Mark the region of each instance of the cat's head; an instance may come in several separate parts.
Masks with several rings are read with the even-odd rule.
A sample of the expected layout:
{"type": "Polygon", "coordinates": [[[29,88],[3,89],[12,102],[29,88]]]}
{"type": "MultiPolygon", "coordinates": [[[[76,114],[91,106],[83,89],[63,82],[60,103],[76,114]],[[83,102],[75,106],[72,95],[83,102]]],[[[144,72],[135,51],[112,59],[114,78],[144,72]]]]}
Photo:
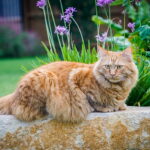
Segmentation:
{"type": "Polygon", "coordinates": [[[102,48],[103,47],[98,47],[98,50],[99,60],[96,64],[94,70],[95,74],[97,78],[97,79],[101,79],[102,76],[103,78],[111,83],[118,83],[122,81],[124,81],[128,78],[132,76],[133,76],[133,74],[137,75],[137,69],[134,63],[133,64],[132,55],[132,49],[130,48],[128,48],[121,52],[116,52],[108,51],[102,48]]]}

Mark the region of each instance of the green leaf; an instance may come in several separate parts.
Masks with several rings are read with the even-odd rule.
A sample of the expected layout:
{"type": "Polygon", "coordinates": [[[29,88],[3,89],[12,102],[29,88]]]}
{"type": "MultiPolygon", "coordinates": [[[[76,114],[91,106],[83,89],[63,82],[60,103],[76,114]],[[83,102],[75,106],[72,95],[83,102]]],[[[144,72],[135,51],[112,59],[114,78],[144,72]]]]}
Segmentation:
{"type": "Polygon", "coordinates": [[[122,5],[124,0],[115,0],[115,1],[111,3],[111,6],[122,5]]]}
{"type": "Polygon", "coordinates": [[[129,35],[129,31],[125,29],[126,30],[122,30],[116,33],[115,36],[122,36],[129,35]]]}
{"type": "Polygon", "coordinates": [[[21,70],[26,73],[30,71],[26,68],[26,67],[21,65],[21,70]]]}
{"type": "Polygon", "coordinates": [[[137,14],[136,10],[132,5],[128,5],[127,9],[126,7],[126,12],[128,13],[128,17],[131,19],[133,20],[131,21],[135,21],[137,16],[137,14]]]}
{"type": "Polygon", "coordinates": [[[135,31],[139,32],[139,34],[142,40],[148,39],[149,41],[150,39],[150,26],[148,25],[144,25],[140,27],[135,31]]]}
{"type": "Polygon", "coordinates": [[[150,89],[150,62],[148,58],[147,60],[147,58],[140,55],[136,56],[136,63],[138,67],[139,73],[139,79],[135,87],[136,88],[133,88],[128,98],[127,103],[129,105],[138,105],[139,102],[141,106],[149,105],[150,99],[149,100],[150,96],[150,91],[149,93],[150,89]]]}
{"type": "Polygon", "coordinates": [[[111,49],[115,51],[119,49],[119,50],[123,50],[131,45],[128,39],[123,36],[117,36],[113,37],[107,37],[106,41],[112,43],[113,43],[114,47],[114,49],[111,49]]]}
{"type": "Polygon", "coordinates": [[[145,93],[141,100],[140,101],[141,105],[145,106],[149,106],[147,104],[149,103],[150,106],[150,89],[147,93],[146,91],[145,93]]]}
{"type": "Polygon", "coordinates": [[[113,22],[113,21],[109,19],[105,19],[101,17],[95,15],[93,16],[92,17],[92,21],[96,23],[98,25],[104,24],[109,25],[110,25],[110,27],[117,31],[119,30],[119,31],[123,30],[122,26],[118,24],[113,22]]]}

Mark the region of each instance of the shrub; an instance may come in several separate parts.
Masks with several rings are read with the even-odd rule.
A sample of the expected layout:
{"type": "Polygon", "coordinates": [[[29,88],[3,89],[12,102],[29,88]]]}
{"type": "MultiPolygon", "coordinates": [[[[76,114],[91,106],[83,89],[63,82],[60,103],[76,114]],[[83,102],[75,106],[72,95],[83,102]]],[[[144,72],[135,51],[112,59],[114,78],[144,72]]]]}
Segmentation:
{"type": "Polygon", "coordinates": [[[32,33],[23,32],[19,33],[19,34],[8,28],[4,27],[0,27],[0,57],[16,57],[29,56],[33,56],[38,55],[42,53],[42,51],[39,39],[35,38],[37,37],[32,33]]]}
{"type": "Polygon", "coordinates": [[[139,55],[137,55],[135,59],[136,61],[137,66],[139,71],[139,79],[137,83],[135,88],[133,88],[128,98],[127,103],[128,105],[133,106],[150,106],[150,63],[149,59],[143,56],[139,55]]]}

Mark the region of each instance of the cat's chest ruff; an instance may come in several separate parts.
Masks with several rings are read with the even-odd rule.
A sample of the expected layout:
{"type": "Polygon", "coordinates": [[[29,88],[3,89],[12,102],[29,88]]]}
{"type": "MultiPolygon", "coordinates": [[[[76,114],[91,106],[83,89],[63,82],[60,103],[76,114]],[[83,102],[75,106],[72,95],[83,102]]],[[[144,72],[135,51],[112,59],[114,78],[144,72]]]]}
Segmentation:
{"type": "Polygon", "coordinates": [[[124,93],[122,88],[118,86],[111,88],[107,89],[109,88],[105,88],[99,85],[98,85],[93,88],[89,89],[89,91],[87,93],[87,97],[93,102],[98,105],[98,104],[101,105],[108,103],[114,103],[112,102],[116,103],[123,102],[127,97],[127,93],[124,93]]]}

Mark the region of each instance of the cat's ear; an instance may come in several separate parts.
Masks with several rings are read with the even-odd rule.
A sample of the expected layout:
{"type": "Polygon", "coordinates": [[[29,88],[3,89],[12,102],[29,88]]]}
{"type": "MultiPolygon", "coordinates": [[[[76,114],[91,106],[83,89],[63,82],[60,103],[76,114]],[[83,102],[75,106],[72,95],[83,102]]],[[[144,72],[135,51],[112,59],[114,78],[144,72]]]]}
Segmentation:
{"type": "Polygon", "coordinates": [[[106,51],[108,50],[106,50],[100,46],[99,45],[97,49],[98,51],[98,56],[99,58],[102,57],[106,56],[108,52],[106,51]]]}
{"type": "Polygon", "coordinates": [[[132,61],[132,49],[133,48],[129,47],[122,52],[122,56],[126,58],[128,61],[132,61]]]}

